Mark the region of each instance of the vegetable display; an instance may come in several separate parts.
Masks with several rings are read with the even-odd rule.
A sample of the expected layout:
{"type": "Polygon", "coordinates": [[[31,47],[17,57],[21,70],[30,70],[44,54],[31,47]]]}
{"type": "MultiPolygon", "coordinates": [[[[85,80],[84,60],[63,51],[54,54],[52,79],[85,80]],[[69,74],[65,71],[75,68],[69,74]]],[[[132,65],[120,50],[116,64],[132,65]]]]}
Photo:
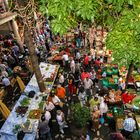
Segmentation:
{"type": "Polygon", "coordinates": [[[30,103],[30,99],[26,97],[21,101],[20,102],[21,106],[25,106],[25,107],[29,105],[30,103]]]}

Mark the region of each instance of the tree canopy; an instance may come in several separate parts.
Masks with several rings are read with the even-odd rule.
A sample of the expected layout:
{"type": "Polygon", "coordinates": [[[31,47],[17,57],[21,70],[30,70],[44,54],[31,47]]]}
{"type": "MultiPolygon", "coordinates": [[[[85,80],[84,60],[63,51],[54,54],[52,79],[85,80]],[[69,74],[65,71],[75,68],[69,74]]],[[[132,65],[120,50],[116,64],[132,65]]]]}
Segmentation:
{"type": "Polygon", "coordinates": [[[98,24],[111,27],[117,22],[119,18],[122,14],[121,13],[126,9],[130,8],[134,8],[136,7],[139,0],[35,0],[38,1],[39,8],[42,13],[47,15],[51,21],[51,25],[54,32],[54,33],[58,33],[63,34],[67,32],[70,29],[74,27],[80,22],[87,24],[85,25],[91,24],[94,22],[96,22],[98,24]]]}
{"type": "Polygon", "coordinates": [[[96,23],[97,25],[101,25],[110,29],[110,31],[107,37],[106,44],[107,48],[113,50],[113,55],[115,62],[119,62],[121,66],[121,64],[128,66],[132,61],[136,63],[137,65],[140,61],[140,54],[139,56],[140,48],[139,42],[140,38],[140,5],[140,1],[138,0],[52,0],[40,0],[39,3],[39,7],[40,11],[45,14],[47,13],[47,15],[51,21],[51,25],[54,33],[58,33],[63,34],[67,32],[68,30],[77,26],[79,22],[85,23],[86,25],[87,26],[91,24],[96,23]]]}
{"type": "Polygon", "coordinates": [[[113,52],[114,62],[118,63],[119,61],[119,65],[123,65],[128,66],[133,62],[135,65],[139,65],[140,63],[140,25],[140,2],[131,9],[125,9],[121,14],[121,16],[118,21],[109,33],[107,37],[106,44],[107,48],[113,50],[113,52]]]}

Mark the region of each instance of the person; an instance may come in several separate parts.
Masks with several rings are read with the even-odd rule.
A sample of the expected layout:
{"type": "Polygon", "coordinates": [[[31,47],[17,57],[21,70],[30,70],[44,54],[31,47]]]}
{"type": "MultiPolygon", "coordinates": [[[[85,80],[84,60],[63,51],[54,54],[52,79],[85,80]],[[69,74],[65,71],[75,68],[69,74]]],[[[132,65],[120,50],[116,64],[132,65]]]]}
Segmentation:
{"type": "Polygon", "coordinates": [[[44,116],[41,117],[41,122],[39,122],[39,127],[38,125],[39,132],[39,136],[41,140],[46,140],[47,139],[48,140],[52,140],[49,126],[48,127],[48,122],[46,121],[44,116]]]}
{"type": "Polygon", "coordinates": [[[92,70],[90,73],[90,79],[92,80],[93,84],[95,84],[96,74],[95,70],[92,70]]]}
{"type": "Polygon", "coordinates": [[[86,104],[87,100],[87,96],[85,91],[84,88],[80,88],[78,94],[78,98],[80,102],[81,106],[87,105],[86,104]]]}
{"type": "Polygon", "coordinates": [[[60,85],[58,85],[56,90],[56,94],[58,97],[59,98],[64,101],[65,101],[65,97],[66,91],[65,93],[65,88],[64,88],[60,85]]]}
{"type": "Polygon", "coordinates": [[[81,56],[80,52],[81,51],[77,50],[76,55],[76,59],[79,63],[80,62],[81,56]]]}
{"type": "Polygon", "coordinates": [[[70,67],[72,73],[74,74],[75,72],[75,62],[73,58],[71,58],[70,67]]]}
{"type": "Polygon", "coordinates": [[[118,130],[117,132],[115,127],[110,131],[112,131],[108,136],[108,140],[126,140],[123,136],[118,130]]]}
{"type": "Polygon", "coordinates": [[[87,77],[86,78],[85,80],[84,78],[84,88],[86,92],[88,95],[89,97],[92,93],[92,89],[91,89],[93,84],[92,80],[87,77]]]}
{"type": "Polygon", "coordinates": [[[90,48],[90,54],[93,61],[95,61],[96,53],[96,51],[92,48],[90,48]]]}
{"type": "Polygon", "coordinates": [[[45,111],[46,109],[46,111],[50,111],[50,112],[55,109],[55,107],[53,103],[49,101],[46,101],[45,111]]]}
{"type": "Polygon", "coordinates": [[[126,85],[125,84],[125,77],[120,76],[120,77],[118,81],[118,85],[120,90],[124,90],[126,85]]]}
{"type": "Polygon", "coordinates": [[[92,124],[93,122],[92,130],[93,132],[97,132],[97,136],[101,135],[100,134],[99,131],[97,131],[99,128],[99,118],[101,114],[100,111],[97,106],[94,106],[93,112],[91,118],[92,116],[92,124]]]}
{"type": "Polygon", "coordinates": [[[99,71],[98,70],[100,67],[100,63],[101,65],[100,60],[100,58],[97,58],[95,61],[95,71],[99,71]]]}
{"type": "Polygon", "coordinates": [[[59,127],[61,133],[64,134],[64,130],[63,129],[68,127],[66,124],[64,113],[60,110],[57,110],[57,114],[56,117],[59,127]]]}
{"type": "Polygon", "coordinates": [[[8,77],[2,77],[2,83],[5,88],[5,89],[7,93],[8,95],[9,93],[9,96],[13,94],[13,89],[11,85],[11,83],[8,77]]]}
{"type": "Polygon", "coordinates": [[[106,114],[108,110],[108,106],[107,105],[104,101],[104,98],[102,96],[100,99],[99,111],[100,110],[102,118],[103,116],[105,120],[106,118],[106,114]]]}
{"type": "Polygon", "coordinates": [[[92,63],[92,58],[90,53],[88,53],[89,64],[89,68],[91,68],[91,63],[92,65],[91,61],[92,63]]]}
{"type": "Polygon", "coordinates": [[[69,63],[69,58],[67,54],[65,52],[63,56],[62,56],[64,64],[65,69],[67,72],[69,65],[68,67],[69,63]]]}
{"type": "Polygon", "coordinates": [[[121,132],[123,136],[127,138],[134,132],[136,125],[136,123],[134,119],[133,120],[133,116],[132,113],[129,113],[128,116],[124,121],[123,126],[123,130],[121,132]]]}
{"type": "Polygon", "coordinates": [[[49,124],[49,122],[51,118],[51,113],[48,111],[46,111],[45,114],[45,119],[49,124]]]}
{"type": "Polygon", "coordinates": [[[87,54],[84,56],[84,64],[86,71],[88,68],[89,62],[89,58],[87,54]]]}
{"type": "Polygon", "coordinates": [[[99,99],[97,95],[94,96],[89,100],[90,110],[93,111],[94,107],[100,104],[100,103],[99,99]]]}
{"type": "Polygon", "coordinates": [[[64,82],[65,78],[64,80],[64,75],[61,73],[59,73],[59,83],[63,86],[64,82]]]}
{"type": "Polygon", "coordinates": [[[50,95],[50,99],[55,106],[56,110],[57,110],[61,109],[60,105],[61,101],[58,97],[59,96],[57,96],[53,93],[51,94],[50,95]]]}

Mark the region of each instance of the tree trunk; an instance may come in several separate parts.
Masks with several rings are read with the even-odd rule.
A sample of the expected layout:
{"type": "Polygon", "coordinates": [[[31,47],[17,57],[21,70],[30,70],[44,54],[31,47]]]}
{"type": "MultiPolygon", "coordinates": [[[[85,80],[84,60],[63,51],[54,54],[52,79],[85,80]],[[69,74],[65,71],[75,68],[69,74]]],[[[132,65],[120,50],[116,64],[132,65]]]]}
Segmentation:
{"type": "Polygon", "coordinates": [[[26,42],[29,52],[31,61],[33,68],[33,70],[35,74],[39,88],[41,92],[44,92],[45,91],[45,87],[44,82],[42,78],[41,72],[39,66],[38,60],[35,50],[32,37],[31,35],[31,31],[26,25],[25,28],[25,38],[26,42]]]}
{"type": "Polygon", "coordinates": [[[126,80],[125,84],[126,82],[126,89],[128,86],[128,81],[130,77],[134,67],[133,61],[132,61],[129,66],[127,75],[126,80]]]}

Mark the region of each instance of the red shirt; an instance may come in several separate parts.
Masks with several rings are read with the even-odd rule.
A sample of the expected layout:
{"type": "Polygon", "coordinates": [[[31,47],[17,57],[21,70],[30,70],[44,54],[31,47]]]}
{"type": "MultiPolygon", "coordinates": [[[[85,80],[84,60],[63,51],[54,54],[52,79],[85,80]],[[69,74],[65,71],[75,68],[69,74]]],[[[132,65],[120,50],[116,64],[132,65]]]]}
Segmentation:
{"type": "Polygon", "coordinates": [[[90,77],[90,73],[88,73],[82,72],[81,75],[81,79],[83,80],[88,77],[89,79],[90,77]]]}
{"type": "Polygon", "coordinates": [[[100,61],[98,60],[96,60],[95,63],[96,66],[100,66],[100,61]]]}
{"type": "Polygon", "coordinates": [[[87,56],[85,56],[84,60],[84,64],[87,65],[89,64],[89,57],[87,56]]]}

